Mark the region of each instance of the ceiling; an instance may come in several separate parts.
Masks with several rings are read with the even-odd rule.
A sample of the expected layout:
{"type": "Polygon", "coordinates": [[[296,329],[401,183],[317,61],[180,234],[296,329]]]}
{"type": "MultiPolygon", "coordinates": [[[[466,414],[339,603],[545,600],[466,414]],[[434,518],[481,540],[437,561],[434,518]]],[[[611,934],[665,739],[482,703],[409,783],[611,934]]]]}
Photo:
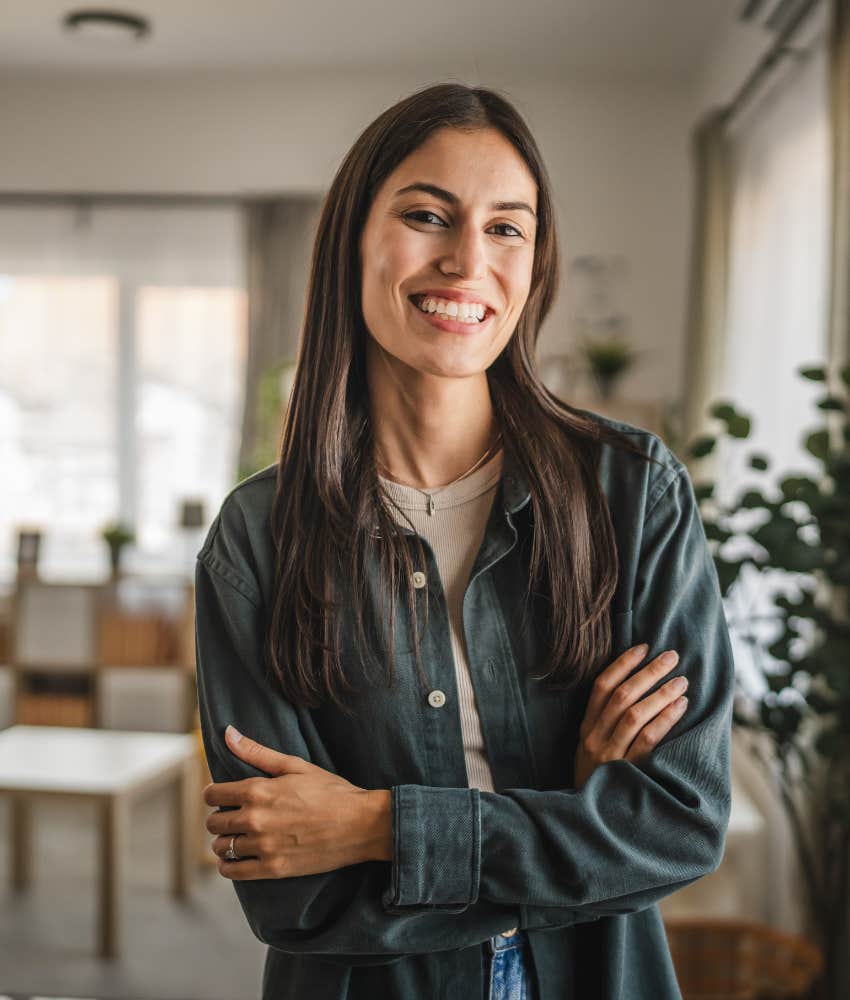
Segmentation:
{"type": "Polygon", "coordinates": [[[497,71],[641,78],[666,82],[689,80],[702,71],[717,35],[734,22],[743,0],[426,0],[318,0],[279,2],[268,0],[147,0],[110,2],[102,6],[151,18],[153,32],[141,43],[96,49],[64,34],[60,20],[70,10],[97,5],[49,0],[3,0],[0,16],[0,73],[145,75],[199,71],[380,70],[401,68],[475,75],[497,71]]]}

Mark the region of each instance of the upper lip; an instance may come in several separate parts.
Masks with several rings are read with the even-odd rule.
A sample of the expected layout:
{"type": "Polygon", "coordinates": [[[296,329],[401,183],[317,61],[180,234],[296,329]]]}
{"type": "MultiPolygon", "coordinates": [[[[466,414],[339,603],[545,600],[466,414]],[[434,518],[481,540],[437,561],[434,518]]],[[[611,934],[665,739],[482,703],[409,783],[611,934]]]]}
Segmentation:
{"type": "Polygon", "coordinates": [[[429,288],[412,293],[409,297],[412,299],[424,296],[430,296],[447,300],[469,303],[479,303],[484,305],[489,312],[495,312],[494,308],[482,295],[472,292],[446,288],[429,288]]]}

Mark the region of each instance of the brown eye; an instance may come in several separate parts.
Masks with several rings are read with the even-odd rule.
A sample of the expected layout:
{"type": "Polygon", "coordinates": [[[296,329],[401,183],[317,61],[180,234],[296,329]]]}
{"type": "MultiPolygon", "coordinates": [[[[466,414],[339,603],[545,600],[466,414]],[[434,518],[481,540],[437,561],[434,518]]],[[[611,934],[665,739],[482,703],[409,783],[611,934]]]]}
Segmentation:
{"type": "Polygon", "coordinates": [[[417,220],[415,221],[421,221],[416,217],[423,216],[430,217],[437,220],[442,224],[442,220],[435,213],[425,210],[419,210],[404,214],[404,218],[412,218],[417,220]]]}
{"type": "Polygon", "coordinates": [[[498,223],[494,228],[498,227],[507,228],[513,230],[513,232],[509,234],[504,234],[507,235],[517,237],[522,237],[523,234],[513,226],[510,224],[502,223],[498,223]]]}
{"type": "MultiPolygon", "coordinates": [[[[403,214],[404,219],[410,218],[416,221],[422,221],[426,224],[432,224],[427,221],[429,216],[432,219],[437,220],[437,224],[446,225],[435,213],[425,210],[418,210],[403,214]],[[426,219],[419,219],[424,216],[426,219]]],[[[499,223],[490,228],[499,228],[512,230],[511,232],[499,234],[513,238],[523,238],[523,234],[515,227],[511,224],[505,223],[499,223]]]]}

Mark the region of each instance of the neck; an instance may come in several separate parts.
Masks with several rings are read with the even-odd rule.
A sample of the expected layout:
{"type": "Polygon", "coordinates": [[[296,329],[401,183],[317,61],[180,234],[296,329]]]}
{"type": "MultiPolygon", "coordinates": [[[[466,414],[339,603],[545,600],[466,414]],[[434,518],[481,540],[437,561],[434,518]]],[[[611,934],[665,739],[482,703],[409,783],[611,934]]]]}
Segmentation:
{"type": "Polygon", "coordinates": [[[485,373],[453,378],[434,375],[405,366],[368,338],[367,367],[371,416],[379,473],[402,484],[425,490],[438,488],[465,474],[496,441],[498,432],[485,373]]]}

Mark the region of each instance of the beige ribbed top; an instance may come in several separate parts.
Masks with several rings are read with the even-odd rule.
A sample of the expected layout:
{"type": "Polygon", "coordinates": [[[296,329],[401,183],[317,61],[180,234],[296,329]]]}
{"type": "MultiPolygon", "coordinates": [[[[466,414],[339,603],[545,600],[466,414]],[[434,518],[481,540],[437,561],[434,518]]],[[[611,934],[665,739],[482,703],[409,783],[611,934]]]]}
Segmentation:
{"type": "MultiPolygon", "coordinates": [[[[488,462],[470,475],[447,487],[435,487],[433,515],[428,513],[428,499],[424,492],[379,476],[386,494],[403,509],[418,534],[427,541],[433,550],[448,606],[451,643],[454,659],[464,753],[469,786],[488,791],[495,791],[483,739],[468,662],[468,655],[462,621],[462,602],[472,566],[479,551],[501,474],[504,454],[501,448],[488,462]]],[[[391,514],[398,523],[405,524],[398,513],[390,506],[391,514]]]]}

